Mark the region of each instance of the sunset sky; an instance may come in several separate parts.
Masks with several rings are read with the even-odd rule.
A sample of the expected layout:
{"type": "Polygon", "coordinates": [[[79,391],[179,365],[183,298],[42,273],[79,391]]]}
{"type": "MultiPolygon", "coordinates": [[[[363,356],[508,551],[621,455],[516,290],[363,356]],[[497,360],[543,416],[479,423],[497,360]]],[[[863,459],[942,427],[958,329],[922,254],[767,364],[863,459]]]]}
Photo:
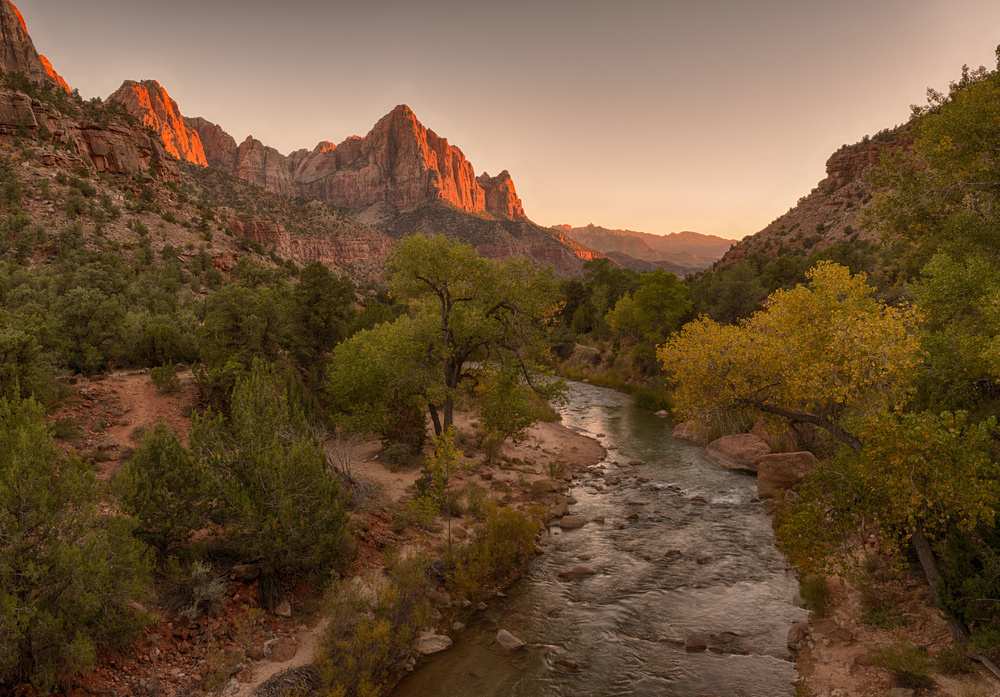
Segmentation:
{"type": "Polygon", "coordinates": [[[686,229],[735,239],[756,232],[795,203],[824,177],[824,162],[837,147],[906,121],[912,103],[923,103],[927,86],[945,90],[964,64],[996,66],[994,52],[1000,40],[1000,4],[995,0],[699,0],[512,0],[484,3],[467,0],[289,0],[268,3],[231,0],[175,0],[169,4],[120,0],[16,0],[37,48],[84,98],[109,96],[125,79],[160,81],[187,116],[202,116],[221,125],[240,142],[250,134],[283,152],[364,134],[398,103],[409,104],[423,124],[462,149],[478,172],[510,170],[529,217],[541,224],[601,225],[663,234],[686,229]]]}

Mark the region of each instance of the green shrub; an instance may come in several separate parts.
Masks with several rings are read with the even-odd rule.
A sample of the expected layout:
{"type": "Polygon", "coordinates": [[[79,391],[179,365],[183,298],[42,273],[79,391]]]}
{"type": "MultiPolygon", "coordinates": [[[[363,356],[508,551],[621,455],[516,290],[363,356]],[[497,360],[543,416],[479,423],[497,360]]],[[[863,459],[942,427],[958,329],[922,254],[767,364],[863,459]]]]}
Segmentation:
{"type": "Polygon", "coordinates": [[[398,472],[406,468],[411,464],[412,452],[410,446],[404,443],[393,443],[386,446],[382,454],[382,458],[391,472],[398,472]]]}
{"type": "Polygon", "coordinates": [[[210,565],[195,562],[186,578],[172,587],[165,595],[163,603],[165,607],[182,618],[192,621],[203,615],[215,615],[223,606],[227,596],[227,580],[225,576],[216,574],[210,565]]]}
{"type": "Polygon", "coordinates": [[[452,595],[458,597],[481,597],[492,588],[505,586],[525,569],[534,555],[535,538],[539,530],[538,521],[519,511],[509,508],[498,508],[491,502],[487,508],[486,521],[479,534],[471,544],[457,551],[454,560],[454,567],[449,584],[452,595]]]}
{"type": "Polygon", "coordinates": [[[931,670],[930,661],[926,649],[905,642],[895,646],[889,645],[876,648],[872,653],[873,664],[889,671],[901,686],[916,689],[923,689],[935,685],[930,676],[931,670]]]}
{"type": "Polygon", "coordinates": [[[51,427],[53,437],[62,440],[78,440],[81,436],[81,432],[74,417],[62,417],[54,422],[51,427]]]}
{"type": "Polygon", "coordinates": [[[164,366],[155,367],[150,370],[150,376],[154,384],[161,393],[172,393],[180,390],[180,382],[172,365],[162,365],[164,366]]]}
{"type": "Polygon", "coordinates": [[[35,400],[11,401],[0,397],[0,541],[0,667],[0,693],[9,694],[13,686],[30,681],[42,694],[52,692],[58,680],[64,681],[94,664],[99,646],[123,648],[146,623],[145,616],[134,609],[134,603],[148,596],[151,569],[143,545],[132,537],[133,523],[129,518],[102,513],[103,487],[78,459],[60,457],[42,420],[44,412],[35,400]]]}
{"type": "Polygon", "coordinates": [[[825,617],[829,610],[829,606],[832,600],[825,576],[818,574],[809,574],[802,578],[800,593],[805,606],[809,610],[814,612],[821,617],[825,617]]]}
{"type": "Polygon", "coordinates": [[[953,675],[968,674],[974,671],[973,665],[966,651],[962,646],[953,644],[943,648],[934,656],[933,663],[935,669],[939,672],[946,675],[953,675]]]}
{"type": "Polygon", "coordinates": [[[135,452],[131,461],[122,466],[114,478],[114,485],[121,498],[122,505],[138,522],[137,534],[156,549],[165,552],[187,543],[193,533],[207,525],[211,486],[211,475],[203,465],[195,461],[177,438],[163,423],[159,423],[154,430],[140,435],[141,446],[135,452]]]}
{"type": "Polygon", "coordinates": [[[328,590],[325,609],[330,624],[320,639],[315,656],[316,667],[326,687],[325,694],[334,697],[380,697],[398,674],[402,673],[419,628],[425,624],[429,615],[426,597],[428,589],[426,573],[428,561],[425,556],[415,555],[406,559],[396,558],[387,560],[388,583],[370,593],[363,593],[358,583],[346,579],[335,582],[328,590]]]}

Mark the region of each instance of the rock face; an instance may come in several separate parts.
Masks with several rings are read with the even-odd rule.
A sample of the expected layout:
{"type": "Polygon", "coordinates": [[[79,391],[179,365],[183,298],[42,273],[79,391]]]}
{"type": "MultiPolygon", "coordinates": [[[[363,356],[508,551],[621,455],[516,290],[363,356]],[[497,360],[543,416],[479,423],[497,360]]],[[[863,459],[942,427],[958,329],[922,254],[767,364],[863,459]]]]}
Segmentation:
{"type": "Polygon", "coordinates": [[[729,470],[754,474],[758,471],[758,464],[763,456],[771,453],[769,445],[757,436],[752,434],[743,434],[723,437],[711,442],[705,449],[705,457],[711,461],[729,470]]]}
{"type": "Polygon", "coordinates": [[[158,139],[151,138],[145,130],[120,123],[114,123],[105,128],[96,123],[74,120],[63,115],[49,106],[13,90],[0,89],[0,138],[15,138],[21,128],[25,128],[36,138],[40,126],[45,125],[55,141],[74,148],[78,156],[49,154],[41,157],[43,163],[53,164],[58,160],[64,165],[73,166],[73,160],[82,165],[81,158],[89,159],[100,173],[139,175],[153,167],[158,175],[173,181],[180,180],[176,163],[167,153],[158,139]]]}
{"type": "Polygon", "coordinates": [[[252,138],[239,145],[218,126],[202,118],[186,119],[186,124],[200,134],[209,165],[280,194],[312,197],[334,206],[354,209],[384,202],[402,208],[428,202],[444,202],[466,212],[490,215],[499,220],[526,221],[526,216],[508,171],[493,178],[484,173],[477,179],[472,165],[458,148],[422,125],[408,106],[400,105],[380,120],[365,137],[351,137],[336,145],[328,141],[321,142],[312,150],[300,150],[286,156],[252,138]]]}
{"type": "Polygon", "coordinates": [[[341,266],[369,261],[381,263],[386,258],[393,247],[393,241],[385,236],[372,234],[362,237],[346,237],[342,236],[321,238],[303,237],[294,237],[278,223],[267,221],[230,221],[229,228],[233,234],[260,243],[266,248],[274,247],[280,256],[304,262],[318,261],[327,264],[341,266]]]}
{"type": "Polygon", "coordinates": [[[0,0],[0,71],[7,73],[23,73],[35,82],[51,82],[69,91],[68,85],[54,70],[48,60],[38,54],[27,31],[24,18],[14,4],[7,0],[0,0]]]}
{"type": "Polygon", "coordinates": [[[805,452],[771,454],[763,455],[759,460],[757,468],[757,480],[758,496],[763,499],[776,497],[780,492],[789,490],[804,480],[805,476],[814,470],[817,464],[815,456],[810,452],[805,452]]]}
{"type": "Polygon", "coordinates": [[[129,80],[107,99],[123,103],[138,118],[143,126],[152,128],[161,135],[166,151],[178,159],[204,166],[208,165],[199,133],[185,124],[177,104],[156,80],[137,82],[129,80]]]}

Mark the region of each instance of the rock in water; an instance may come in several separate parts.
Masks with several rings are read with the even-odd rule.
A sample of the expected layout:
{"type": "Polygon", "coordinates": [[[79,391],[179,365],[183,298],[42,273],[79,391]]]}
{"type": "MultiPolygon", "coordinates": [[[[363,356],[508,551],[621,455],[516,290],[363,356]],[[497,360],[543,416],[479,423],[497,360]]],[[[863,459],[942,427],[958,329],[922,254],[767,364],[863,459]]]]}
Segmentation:
{"type": "Polygon", "coordinates": [[[704,454],[707,459],[727,469],[733,471],[756,474],[758,469],[758,464],[763,456],[771,453],[770,446],[760,438],[752,434],[742,434],[744,435],[725,436],[710,443],[706,448],[704,454]]]}
{"type": "Polygon", "coordinates": [[[565,515],[560,519],[559,527],[564,530],[571,530],[580,528],[585,525],[585,521],[573,515],[565,515]]]}
{"type": "Polygon", "coordinates": [[[514,636],[505,630],[500,630],[496,637],[496,642],[506,649],[511,650],[517,650],[522,648],[526,645],[525,642],[514,636]]]}
{"type": "Polygon", "coordinates": [[[559,577],[565,579],[579,579],[594,575],[596,571],[586,566],[582,565],[579,565],[566,569],[559,573],[559,577]]]}
{"type": "Polygon", "coordinates": [[[417,652],[422,655],[427,656],[442,652],[452,647],[454,642],[447,636],[428,633],[423,633],[418,639],[415,647],[417,652]]]}

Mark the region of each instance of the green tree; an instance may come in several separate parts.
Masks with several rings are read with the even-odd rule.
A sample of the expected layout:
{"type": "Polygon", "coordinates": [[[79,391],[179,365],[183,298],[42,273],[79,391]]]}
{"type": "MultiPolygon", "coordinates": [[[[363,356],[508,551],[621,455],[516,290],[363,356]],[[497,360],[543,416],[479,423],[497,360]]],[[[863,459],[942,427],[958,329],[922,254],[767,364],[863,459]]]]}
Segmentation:
{"type": "Polygon", "coordinates": [[[132,604],[145,598],[149,588],[150,566],[142,544],[132,538],[133,521],[125,517],[101,513],[102,488],[87,467],[76,458],[60,458],[42,421],[43,411],[36,401],[0,398],[0,541],[0,679],[0,686],[8,688],[28,680],[45,693],[55,688],[58,677],[74,674],[95,664],[98,646],[123,647],[145,623],[132,604]]]}
{"type": "Polygon", "coordinates": [[[289,347],[298,364],[314,377],[310,382],[316,383],[316,376],[322,375],[324,357],[346,336],[347,328],[352,318],[354,298],[352,287],[331,273],[327,267],[319,262],[312,262],[301,271],[298,282],[292,289],[288,299],[288,341],[289,347]]]}
{"type": "Polygon", "coordinates": [[[237,377],[231,400],[230,417],[209,413],[193,419],[190,442],[194,456],[212,472],[217,496],[217,517],[226,529],[226,539],[247,559],[263,558],[263,565],[271,571],[290,569],[331,572],[346,560],[349,539],[346,533],[346,501],[340,490],[336,473],[328,465],[323,445],[314,434],[301,407],[272,368],[256,359],[248,372],[237,377]]]}
{"type": "Polygon", "coordinates": [[[120,469],[114,479],[115,488],[119,493],[124,507],[138,522],[136,534],[163,553],[187,544],[194,532],[205,527],[209,522],[209,507],[211,500],[211,474],[202,463],[196,462],[173,433],[162,422],[143,438],[142,444],[129,462],[120,469]]]}
{"type": "Polygon", "coordinates": [[[518,259],[496,262],[480,258],[471,246],[451,241],[443,236],[430,237],[412,236],[401,241],[389,261],[390,284],[394,292],[409,301],[413,315],[419,324],[434,331],[423,331],[425,358],[436,377],[428,387],[426,397],[436,434],[440,435],[452,424],[455,399],[462,383],[479,375],[486,366],[501,363],[518,366],[527,378],[545,350],[545,328],[555,309],[551,269],[538,270],[528,260],[518,259]]]}

